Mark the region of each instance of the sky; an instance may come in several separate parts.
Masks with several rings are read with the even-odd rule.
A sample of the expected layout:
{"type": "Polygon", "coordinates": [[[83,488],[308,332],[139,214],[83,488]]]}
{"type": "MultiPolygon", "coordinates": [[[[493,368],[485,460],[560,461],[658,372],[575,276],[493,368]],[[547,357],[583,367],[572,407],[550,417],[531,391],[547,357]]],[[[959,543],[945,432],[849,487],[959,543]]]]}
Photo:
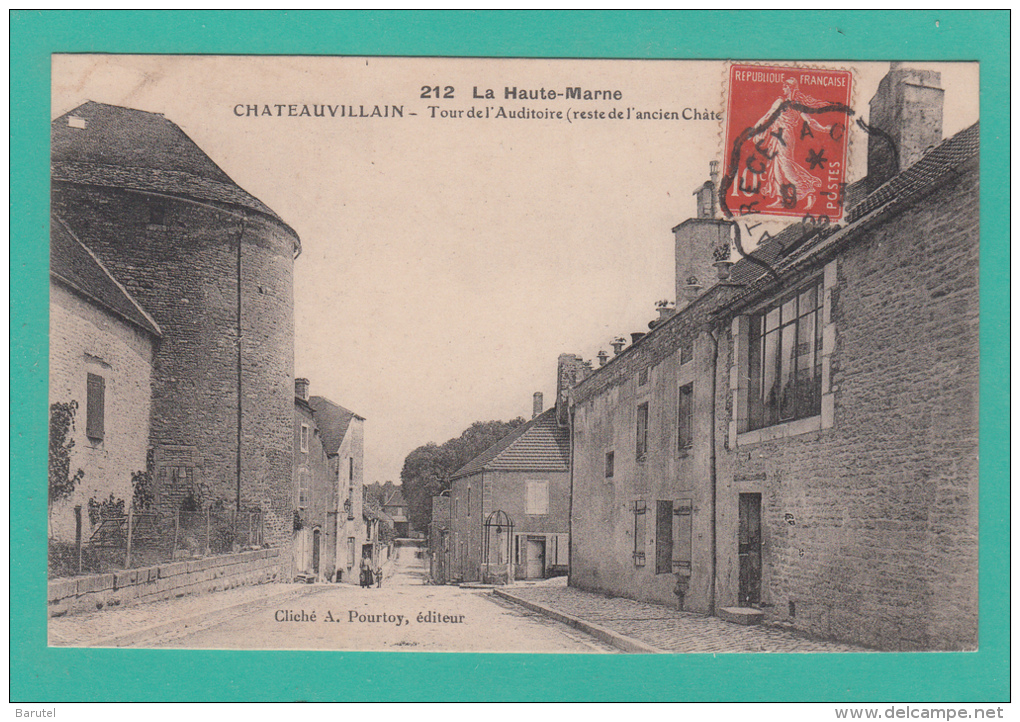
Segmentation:
{"type": "MultiPolygon", "coordinates": [[[[721,159],[723,122],[709,115],[724,108],[726,63],[715,61],[565,60],[414,58],[54,55],[53,60],[52,118],[90,100],[162,113],[196,142],[237,184],[265,203],[298,232],[303,249],[295,264],[295,375],[310,379],[310,393],[327,397],[365,417],[365,481],[398,481],[404,457],[417,446],[454,437],[474,421],[530,417],[535,390],[553,403],[557,355],[574,352],[590,360],[615,337],[646,329],[659,299],[675,300],[673,226],[696,214],[693,193],[708,177],[709,162],[721,159]],[[605,118],[492,118],[500,106],[507,111],[602,111],[605,118]],[[619,91],[621,97],[594,101],[541,97],[541,92],[568,88],[619,91]],[[707,115],[707,120],[635,120],[636,111],[685,111],[707,115]],[[378,107],[403,107],[403,117],[340,117],[378,107]],[[333,117],[288,116],[304,104],[334,107],[333,117]],[[539,92],[537,99],[505,99],[506,87],[539,92]],[[490,118],[468,117],[468,110],[489,107],[490,118]],[[632,119],[609,118],[610,111],[630,108],[632,119]]],[[[947,137],[978,120],[977,64],[910,64],[939,70],[946,90],[943,135],[947,137]]],[[[852,106],[862,118],[888,63],[814,63],[815,67],[851,67],[855,73],[852,106]]],[[[866,138],[851,130],[849,182],[865,172],[866,138]]]]}

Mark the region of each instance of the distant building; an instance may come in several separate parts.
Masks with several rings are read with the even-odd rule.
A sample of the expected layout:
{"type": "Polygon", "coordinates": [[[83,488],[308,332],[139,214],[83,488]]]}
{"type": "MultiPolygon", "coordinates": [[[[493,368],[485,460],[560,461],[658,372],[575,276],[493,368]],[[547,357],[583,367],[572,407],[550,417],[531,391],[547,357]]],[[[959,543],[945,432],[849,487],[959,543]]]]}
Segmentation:
{"type": "Polygon", "coordinates": [[[308,400],[308,379],[295,379],[294,446],[294,534],[293,549],[295,574],[318,580],[332,580],[335,573],[336,542],[339,489],[336,470],[326,451],[314,411],[308,400]]]}
{"type": "Polygon", "coordinates": [[[430,581],[434,584],[446,584],[449,580],[450,557],[451,553],[449,536],[450,532],[450,504],[449,491],[447,490],[436,496],[432,497],[432,512],[428,535],[429,575],[430,581]]]}
{"type": "Polygon", "coordinates": [[[51,217],[50,291],[50,374],[49,403],[74,406],[74,422],[65,441],[71,443],[69,475],[85,472],[71,496],[57,501],[50,510],[50,539],[74,543],[76,531],[75,506],[84,519],[82,531],[86,538],[90,532],[88,521],[88,501],[101,502],[113,497],[130,503],[133,494],[132,473],[146,471],[149,439],[153,358],[162,335],[162,329],[91,251],[80,242],[58,216],[51,217]]]}
{"type": "MultiPolygon", "coordinates": [[[[157,508],[167,513],[189,506],[260,512],[266,544],[288,547],[293,534],[293,266],[301,245],[296,233],[266,205],[243,190],[176,125],[159,114],[87,101],[51,123],[51,206],[67,231],[89,250],[130,300],[121,305],[140,308],[159,332],[159,342],[130,340],[138,368],[131,371],[130,401],[121,395],[128,389],[109,375],[103,350],[80,371],[108,380],[106,424],[112,436],[101,441],[110,450],[128,434],[134,447],[139,429],[147,429],[157,508]],[[143,392],[141,378],[151,360],[151,403],[143,392]]],[[[134,451],[132,457],[104,460],[112,483],[123,489],[124,476],[145,467],[134,451]]],[[[87,407],[85,382],[68,384],[59,378],[51,396],[87,407]]]]}
{"type": "Polygon", "coordinates": [[[327,514],[325,537],[327,565],[336,581],[357,584],[359,559],[367,551],[372,551],[363,512],[364,500],[364,418],[322,396],[309,396],[308,403],[314,412],[315,423],[319,430],[322,445],[329,461],[334,503],[327,514]]]}
{"type": "Polygon", "coordinates": [[[380,509],[393,520],[395,536],[399,538],[407,538],[410,536],[409,523],[407,513],[407,503],[403,496],[402,492],[398,485],[383,502],[380,509]]]}
{"type": "Polygon", "coordinates": [[[922,650],[975,649],[977,644],[978,480],[978,125],[941,141],[942,94],[937,73],[894,66],[871,102],[871,122],[897,141],[870,135],[868,178],[848,188],[846,222],[833,228],[794,224],[731,267],[727,259],[734,226],[705,214],[677,226],[677,311],[572,388],[573,458],[571,585],[747,621],[758,619],[807,632],[885,649],[922,650]]]}
{"type": "Polygon", "coordinates": [[[473,459],[453,475],[449,498],[450,519],[449,534],[450,553],[447,575],[451,581],[509,581],[513,579],[538,579],[567,573],[569,553],[569,429],[558,424],[556,406],[542,413],[539,399],[534,418],[473,459]]]}

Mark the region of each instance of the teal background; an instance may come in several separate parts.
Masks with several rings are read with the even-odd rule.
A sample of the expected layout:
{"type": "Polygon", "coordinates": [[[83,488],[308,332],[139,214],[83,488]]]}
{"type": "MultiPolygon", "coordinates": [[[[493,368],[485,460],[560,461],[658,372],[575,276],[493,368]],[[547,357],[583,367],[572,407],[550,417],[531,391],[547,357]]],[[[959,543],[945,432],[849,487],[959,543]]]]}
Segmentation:
{"type": "Polygon", "coordinates": [[[1009,11],[815,12],[700,11],[696,12],[459,12],[305,12],[19,11],[11,13],[11,553],[10,700],[23,702],[100,701],[548,700],[985,702],[1009,700],[1009,45],[1009,11]],[[980,651],[974,653],[783,655],[521,655],[52,649],[46,647],[46,541],[48,174],[50,54],[57,52],[647,58],[897,60],[981,61],[981,232],[980,651]]]}

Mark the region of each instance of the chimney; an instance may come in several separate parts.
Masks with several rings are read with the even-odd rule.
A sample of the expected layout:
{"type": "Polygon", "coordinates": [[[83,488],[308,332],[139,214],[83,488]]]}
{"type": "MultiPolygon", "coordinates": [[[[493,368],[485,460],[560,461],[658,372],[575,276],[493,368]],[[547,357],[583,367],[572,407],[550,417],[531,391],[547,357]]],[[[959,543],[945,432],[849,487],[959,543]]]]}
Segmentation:
{"type": "Polygon", "coordinates": [[[542,392],[535,392],[533,395],[533,411],[532,418],[535,418],[540,415],[543,411],[543,396],[542,392]]]}
{"type": "Polygon", "coordinates": [[[643,332],[631,332],[632,345],[635,344],[644,337],[645,333],[643,332]]]}
{"type": "Polygon", "coordinates": [[[660,322],[664,321],[669,318],[674,314],[675,309],[669,302],[664,300],[665,301],[660,301],[656,304],[656,308],[659,314],[659,318],[657,320],[660,322]]]}
{"type": "Polygon", "coordinates": [[[868,135],[868,165],[867,188],[870,193],[898,173],[914,164],[930,149],[942,142],[942,127],[944,91],[941,87],[941,75],[937,71],[913,69],[893,62],[870,102],[869,126],[874,130],[868,135]]]}
{"type": "Polygon", "coordinates": [[[309,380],[305,378],[295,378],[295,396],[303,400],[307,401],[309,397],[308,393],[309,389],[309,380]]]}
{"type": "Polygon", "coordinates": [[[605,366],[608,362],[608,354],[604,350],[600,350],[597,355],[599,362],[599,367],[605,366]]]}
{"type": "Polygon", "coordinates": [[[557,379],[557,392],[555,404],[558,425],[565,426],[569,423],[568,412],[569,389],[581,381],[586,375],[584,363],[580,356],[573,354],[560,354],[558,358],[557,379]]]}
{"type": "Polygon", "coordinates": [[[710,287],[717,274],[713,252],[719,245],[730,244],[733,222],[718,219],[718,189],[720,169],[718,161],[712,161],[709,167],[709,179],[695,193],[698,197],[697,215],[684,221],[672,229],[675,240],[675,271],[676,311],[680,311],[691,302],[691,289],[687,289],[689,279],[695,277],[710,287]]]}
{"type": "Polygon", "coordinates": [[[611,344],[614,350],[614,356],[619,355],[626,344],[626,340],[622,337],[616,337],[611,344]]]}

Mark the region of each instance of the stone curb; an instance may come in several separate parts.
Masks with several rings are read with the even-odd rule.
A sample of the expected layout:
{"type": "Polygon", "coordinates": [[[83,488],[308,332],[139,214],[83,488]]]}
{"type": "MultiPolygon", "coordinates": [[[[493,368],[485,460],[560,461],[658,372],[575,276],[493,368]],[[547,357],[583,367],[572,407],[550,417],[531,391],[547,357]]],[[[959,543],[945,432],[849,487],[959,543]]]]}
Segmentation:
{"type": "Polygon", "coordinates": [[[651,654],[666,654],[666,651],[652,646],[640,641],[549,607],[516,596],[501,589],[493,589],[494,594],[592,635],[601,641],[628,653],[651,654]]]}
{"type": "Polygon", "coordinates": [[[155,624],[129,632],[110,636],[82,645],[84,647],[121,647],[142,642],[151,637],[166,633],[180,627],[185,627],[205,621],[215,621],[243,607],[290,594],[303,593],[304,589],[298,592],[292,589],[287,589],[255,599],[252,599],[226,606],[155,624]]]}

